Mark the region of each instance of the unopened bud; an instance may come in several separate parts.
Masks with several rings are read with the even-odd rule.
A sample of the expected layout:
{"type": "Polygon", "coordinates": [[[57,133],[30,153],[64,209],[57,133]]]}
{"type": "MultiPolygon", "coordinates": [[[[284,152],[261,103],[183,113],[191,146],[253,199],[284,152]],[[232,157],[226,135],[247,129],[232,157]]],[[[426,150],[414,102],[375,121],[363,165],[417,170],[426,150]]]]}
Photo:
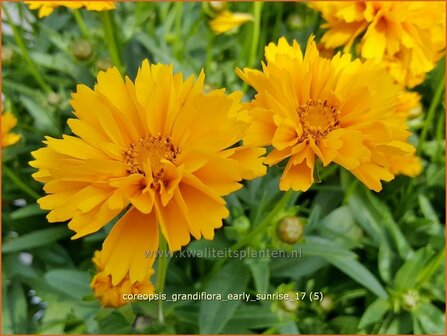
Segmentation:
{"type": "Polygon", "coordinates": [[[287,294],[289,296],[289,300],[285,299],[281,301],[281,307],[284,311],[289,312],[294,312],[298,309],[299,303],[299,302],[296,298],[296,293],[291,291],[284,293],[287,294]]]}
{"type": "Polygon", "coordinates": [[[227,7],[227,3],[224,1],[210,1],[210,6],[212,10],[216,12],[220,12],[226,9],[227,7]]]}
{"type": "Polygon", "coordinates": [[[105,71],[110,68],[114,66],[113,65],[111,61],[107,59],[98,59],[96,63],[96,67],[101,71],[105,71]]]}
{"type": "Polygon", "coordinates": [[[49,105],[53,106],[57,106],[61,103],[61,99],[62,100],[60,95],[54,92],[52,92],[48,94],[47,100],[49,105]]]}
{"type": "Polygon", "coordinates": [[[87,60],[91,57],[92,53],[92,46],[90,42],[85,40],[77,40],[73,45],[73,54],[75,58],[81,61],[83,61],[87,60]]]}
{"type": "Polygon", "coordinates": [[[277,231],[278,236],[281,241],[288,244],[294,244],[302,239],[304,233],[304,229],[303,225],[298,217],[292,216],[286,216],[281,219],[278,224],[277,231]]]}
{"type": "Polygon", "coordinates": [[[411,290],[403,294],[402,299],[402,308],[407,311],[412,311],[417,305],[419,301],[419,296],[418,292],[414,291],[415,290],[411,290]]]}
{"type": "Polygon", "coordinates": [[[287,17],[287,27],[292,30],[297,30],[302,28],[303,26],[303,22],[302,18],[299,15],[293,14],[287,17]]]}
{"type": "Polygon", "coordinates": [[[11,47],[3,46],[2,45],[1,56],[2,64],[7,65],[11,64],[13,60],[14,56],[14,52],[12,48],[11,47]]]}
{"type": "Polygon", "coordinates": [[[250,223],[249,219],[245,216],[240,216],[233,221],[233,225],[238,231],[242,233],[247,232],[250,227],[250,223]]]}
{"type": "Polygon", "coordinates": [[[331,296],[324,296],[322,301],[320,303],[320,307],[324,310],[322,311],[328,312],[332,310],[334,305],[334,302],[331,296]]]}

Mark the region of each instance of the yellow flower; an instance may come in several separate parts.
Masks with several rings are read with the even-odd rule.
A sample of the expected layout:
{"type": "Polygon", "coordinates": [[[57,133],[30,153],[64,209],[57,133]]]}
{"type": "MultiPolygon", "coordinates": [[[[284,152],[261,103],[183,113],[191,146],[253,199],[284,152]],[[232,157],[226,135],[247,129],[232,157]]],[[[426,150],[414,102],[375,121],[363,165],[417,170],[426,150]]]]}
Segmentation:
{"type": "Polygon", "coordinates": [[[28,5],[31,10],[39,9],[38,15],[40,19],[49,15],[53,12],[55,8],[61,6],[74,9],[78,9],[84,7],[88,10],[97,11],[102,11],[114,9],[115,5],[113,1],[28,1],[24,2],[28,5]]]}
{"type": "Polygon", "coordinates": [[[193,76],[184,81],[181,73],[173,74],[173,66],[157,64],[151,66],[146,59],[139,70],[134,84],[129,78],[124,81],[115,67],[99,73],[94,91],[83,85],[78,86],[71,102],[76,118],[68,120],[68,124],[76,136],[63,135],[63,139],[46,138],[46,147],[33,152],[32,166],[38,168],[34,178],[45,183],[44,190],[49,194],[38,201],[42,209],[52,210],[47,217],[50,222],[70,221],[68,227],[76,232],[74,239],[96,232],[124,210],[124,214],[113,227],[103,245],[103,254],[106,272],[112,275],[114,285],[120,282],[128,271],[132,282],[142,279],[155,258],[146,258],[145,251],[156,251],[158,247],[159,227],[171,250],[178,250],[190,241],[190,237],[213,239],[214,230],[222,226],[222,219],[229,215],[223,197],[240,188],[242,179],[250,179],[266,173],[260,157],[266,150],[238,145],[247,126],[247,112],[241,109],[241,91],[226,95],[222,89],[203,94],[203,71],[195,82],[193,76]]]}
{"type": "Polygon", "coordinates": [[[14,144],[20,140],[21,136],[21,135],[14,133],[10,132],[16,125],[17,124],[17,120],[11,112],[6,112],[2,114],[1,119],[1,131],[2,147],[6,147],[14,144]]]}
{"type": "Polygon", "coordinates": [[[271,166],[288,158],[284,172],[280,180],[280,190],[307,190],[314,181],[314,167],[316,159],[320,159],[324,166],[334,162],[350,171],[369,188],[378,191],[382,190],[381,180],[388,181],[394,177],[389,168],[390,163],[386,155],[410,156],[415,150],[406,140],[410,134],[406,129],[405,120],[395,114],[395,103],[399,88],[385,71],[370,61],[363,63],[359,60],[352,61],[349,54],[334,56],[331,60],[320,57],[312,36],[308,42],[304,57],[296,40],[291,47],[284,37],[280,39],[278,45],[271,43],[265,49],[266,63],[261,71],[251,69],[237,70],[238,75],[258,92],[250,105],[251,125],[244,138],[244,144],[260,146],[272,145],[273,149],[264,161],[271,166]]]}
{"type": "Polygon", "coordinates": [[[244,13],[234,13],[228,10],[225,10],[217,15],[215,18],[210,21],[210,26],[213,31],[217,34],[225,33],[234,29],[238,27],[247,22],[252,20],[252,15],[244,13]]]}
{"type": "Polygon", "coordinates": [[[396,155],[388,155],[387,158],[390,163],[390,172],[395,175],[401,174],[412,177],[418,176],[422,170],[422,164],[420,158],[415,155],[402,156],[396,155]]]}
{"type": "Polygon", "coordinates": [[[419,116],[422,112],[422,105],[420,101],[421,97],[417,92],[402,90],[399,94],[397,98],[397,105],[395,110],[398,115],[406,119],[410,119],[419,116]]]}
{"type": "Polygon", "coordinates": [[[359,54],[366,59],[372,59],[385,65],[394,78],[402,85],[409,87],[414,87],[423,81],[427,72],[431,71],[442,55],[445,47],[445,2],[419,1],[341,1],[337,2],[314,2],[309,5],[320,12],[327,23],[321,27],[329,29],[322,37],[322,42],[329,48],[344,46],[344,51],[349,51],[356,39],[360,36],[359,54]]]}
{"type": "Polygon", "coordinates": [[[135,300],[133,295],[138,294],[142,294],[149,295],[154,293],[155,289],[149,279],[153,272],[152,268],[146,273],[144,279],[132,283],[130,280],[129,274],[126,274],[120,282],[114,285],[111,280],[111,276],[105,272],[105,265],[103,256],[101,251],[96,251],[93,259],[92,259],[97,269],[97,273],[93,278],[90,285],[95,295],[104,307],[120,307],[135,300]]]}

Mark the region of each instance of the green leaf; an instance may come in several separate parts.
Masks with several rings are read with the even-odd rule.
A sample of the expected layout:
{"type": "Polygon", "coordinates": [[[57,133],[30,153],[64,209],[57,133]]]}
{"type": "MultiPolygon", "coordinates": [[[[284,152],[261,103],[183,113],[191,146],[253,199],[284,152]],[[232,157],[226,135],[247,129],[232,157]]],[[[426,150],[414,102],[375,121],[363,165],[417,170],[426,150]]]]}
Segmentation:
{"type": "Polygon", "coordinates": [[[396,289],[404,290],[413,289],[415,286],[417,281],[418,275],[422,270],[425,264],[429,257],[433,255],[431,248],[425,247],[420,249],[409,259],[403,264],[397,272],[394,281],[394,285],[396,289]]]}
{"type": "Polygon", "coordinates": [[[426,303],[417,308],[415,314],[420,323],[420,325],[423,330],[425,334],[443,334],[445,330],[445,317],[444,313],[432,304],[430,303],[426,303]]]}
{"type": "Polygon", "coordinates": [[[356,255],[350,251],[346,250],[330,241],[315,237],[306,237],[306,240],[302,246],[304,255],[309,255],[320,256],[346,274],[354,280],[362,285],[378,296],[384,298],[388,297],[387,293],[380,283],[370,271],[355,259],[356,255]]]}
{"type": "Polygon", "coordinates": [[[338,242],[347,248],[353,248],[359,245],[362,238],[363,231],[358,226],[355,222],[351,212],[348,206],[342,206],[334,210],[321,220],[320,225],[320,230],[323,236],[335,242],[338,242]]]}
{"type": "Polygon", "coordinates": [[[111,311],[111,313],[104,318],[99,320],[100,332],[102,334],[129,334],[132,330],[132,326],[122,314],[117,311],[111,311]]]}
{"type": "Polygon", "coordinates": [[[401,257],[405,258],[412,253],[412,249],[397,224],[396,224],[388,207],[384,204],[370,191],[363,187],[359,188],[350,196],[348,203],[354,217],[363,228],[373,239],[377,245],[389,237],[394,244],[401,257]]]}
{"type": "Polygon", "coordinates": [[[15,220],[43,214],[46,213],[46,211],[41,209],[40,209],[39,205],[35,204],[30,204],[11,213],[11,218],[15,220]]]}
{"type": "Polygon", "coordinates": [[[250,270],[254,280],[255,286],[257,293],[267,293],[268,290],[270,274],[269,263],[267,259],[253,259],[249,258],[251,259],[246,259],[246,264],[248,264],[250,270]]]}
{"type": "Polygon", "coordinates": [[[425,218],[429,219],[434,222],[434,223],[439,224],[439,219],[437,215],[430,202],[426,196],[422,194],[420,194],[419,196],[418,194],[418,199],[421,210],[425,218]]]}
{"type": "Polygon", "coordinates": [[[246,330],[254,329],[267,328],[278,324],[279,321],[276,315],[272,313],[269,305],[254,305],[242,304],[236,311],[233,317],[227,322],[225,326],[220,332],[226,334],[240,333],[240,330],[248,329],[246,330]]]}
{"type": "Polygon", "coordinates": [[[45,274],[44,277],[49,284],[60,292],[67,296],[81,301],[83,297],[91,293],[91,289],[89,285],[90,280],[90,276],[85,272],[80,271],[76,270],[62,269],[53,269],[45,274]]]}
{"type": "Polygon", "coordinates": [[[381,277],[386,283],[390,283],[393,279],[395,270],[394,266],[394,262],[396,258],[395,254],[392,251],[389,246],[386,242],[381,242],[379,247],[378,258],[378,270],[381,277]]]}
{"type": "Polygon", "coordinates": [[[5,307],[4,305],[2,310],[9,309],[10,318],[11,323],[10,325],[14,331],[15,334],[23,334],[27,333],[27,323],[28,319],[27,312],[28,310],[25,293],[21,283],[17,281],[11,283],[10,287],[8,288],[7,297],[8,304],[5,307]]]}
{"type": "Polygon", "coordinates": [[[287,323],[283,324],[278,328],[280,333],[280,334],[291,335],[295,335],[299,334],[299,330],[297,326],[296,322],[292,321],[288,321],[287,323]]]}
{"type": "Polygon", "coordinates": [[[337,256],[348,258],[355,258],[356,254],[327,239],[315,236],[306,236],[304,241],[296,246],[303,248],[303,255],[312,255],[324,257],[337,256]]]}
{"type": "Polygon", "coordinates": [[[375,323],[382,319],[383,317],[391,307],[389,300],[382,298],[377,298],[372,304],[368,306],[367,310],[364,313],[359,323],[359,328],[363,328],[368,325],[375,323]]]}
{"type": "Polygon", "coordinates": [[[30,249],[46,245],[67,237],[71,235],[71,231],[70,231],[64,226],[59,226],[57,227],[44,229],[36,231],[29,233],[7,242],[3,245],[2,250],[3,253],[8,253],[21,251],[30,249]]]}
{"type": "Polygon", "coordinates": [[[309,276],[313,274],[328,264],[323,258],[315,256],[304,256],[298,260],[294,259],[279,259],[274,262],[270,263],[270,273],[272,277],[290,277],[295,280],[297,280],[305,276],[309,276]]]}
{"type": "Polygon", "coordinates": [[[334,327],[338,332],[340,334],[356,334],[358,331],[359,318],[355,316],[351,316],[341,315],[343,316],[338,316],[334,318],[330,321],[330,325],[334,327]]]}
{"type": "Polygon", "coordinates": [[[58,128],[55,121],[43,107],[38,104],[30,98],[23,95],[19,98],[29,113],[34,119],[36,128],[40,130],[45,131],[52,135],[56,135],[58,132],[58,128]]]}
{"type": "MultiPolygon", "coordinates": [[[[233,294],[245,292],[249,277],[249,272],[245,265],[238,261],[234,260],[229,262],[224,266],[211,278],[205,291],[208,293],[222,294],[222,300],[226,300],[228,294],[233,294]]],[[[200,305],[199,316],[199,325],[200,333],[205,334],[210,334],[219,333],[223,328],[227,322],[233,315],[240,303],[239,301],[223,301],[209,300],[207,301],[202,301],[200,305]]]]}

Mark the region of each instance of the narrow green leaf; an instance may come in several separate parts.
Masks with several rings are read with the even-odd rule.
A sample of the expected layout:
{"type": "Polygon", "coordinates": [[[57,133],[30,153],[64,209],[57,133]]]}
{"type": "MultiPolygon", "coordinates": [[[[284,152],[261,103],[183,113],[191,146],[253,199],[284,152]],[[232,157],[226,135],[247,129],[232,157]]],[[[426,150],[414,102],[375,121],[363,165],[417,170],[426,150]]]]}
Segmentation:
{"type": "Polygon", "coordinates": [[[222,301],[211,300],[202,301],[200,305],[199,316],[199,325],[200,333],[205,334],[210,334],[219,333],[228,321],[234,314],[241,301],[223,301],[227,299],[227,295],[241,293],[245,291],[249,277],[249,272],[245,265],[238,261],[234,260],[229,262],[218,271],[210,281],[205,291],[208,293],[222,294],[222,301]]]}
{"type": "Polygon", "coordinates": [[[425,334],[443,334],[445,330],[445,317],[444,313],[440,311],[437,307],[430,303],[426,303],[422,305],[417,309],[417,319],[419,320],[421,328],[422,328],[425,334]]]}
{"type": "Polygon", "coordinates": [[[394,281],[394,285],[396,289],[406,290],[414,288],[416,284],[419,272],[422,270],[427,260],[432,254],[432,250],[427,247],[425,247],[420,249],[409,259],[403,264],[397,272],[394,281]]]}
{"type": "Polygon", "coordinates": [[[361,329],[382,319],[386,312],[391,308],[389,300],[382,298],[378,298],[370,305],[368,307],[361,318],[360,322],[358,327],[361,329]]]}
{"type": "Polygon", "coordinates": [[[2,250],[3,253],[8,253],[21,251],[30,249],[46,245],[54,242],[71,235],[71,232],[64,226],[59,226],[57,227],[44,229],[36,231],[29,233],[7,242],[3,245],[2,250]]]}
{"type": "Polygon", "coordinates": [[[46,213],[46,211],[41,209],[40,209],[39,205],[35,204],[30,204],[11,213],[11,218],[15,220],[34,216],[39,215],[46,213]]]}
{"type": "Polygon", "coordinates": [[[86,272],[76,270],[62,269],[53,269],[45,274],[44,277],[49,284],[60,292],[72,298],[80,300],[85,296],[91,293],[91,290],[89,285],[90,277],[86,272]]]}
{"type": "Polygon", "coordinates": [[[264,259],[247,259],[247,263],[248,265],[254,280],[255,286],[257,293],[267,293],[269,284],[270,272],[268,260],[264,259]]]}
{"type": "Polygon", "coordinates": [[[306,237],[306,241],[302,244],[303,251],[303,255],[311,255],[323,257],[328,262],[339,269],[350,277],[355,281],[361,284],[379,297],[387,298],[388,294],[380,283],[370,271],[355,259],[356,255],[350,251],[342,248],[328,240],[316,237],[306,237]]]}

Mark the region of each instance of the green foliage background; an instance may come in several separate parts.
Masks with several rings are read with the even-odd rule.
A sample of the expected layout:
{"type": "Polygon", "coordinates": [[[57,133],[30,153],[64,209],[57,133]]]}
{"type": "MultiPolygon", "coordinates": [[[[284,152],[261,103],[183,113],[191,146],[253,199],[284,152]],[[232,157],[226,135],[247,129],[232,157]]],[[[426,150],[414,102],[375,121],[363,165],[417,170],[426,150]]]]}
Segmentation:
{"type": "MultiPolygon", "coordinates": [[[[418,118],[410,121],[414,142],[423,158],[424,170],[418,178],[397,177],[378,194],[368,190],[344,170],[336,167],[320,172],[324,183],[316,184],[307,193],[295,195],[288,205],[305,223],[305,238],[291,248],[303,250],[301,259],[274,259],[218,260],[198,258],[172,258],[168,269],[166,293],[186,293],[200,291],[227,293],[268,293],[292,291],[323,292],[325,303],[302,301],[294,312],[287,312],[281,302],[250,302],[182,301],[165,303],[165,324],[159,324],[156,319],[157,302],[138,302],[119,309],[101,308],[92,295],[88,284],[94,272],[91,260],[94,251],[100,247],[111,225],[84,239],[72,241],[65,224],[49,224],[35,202],[43,194],[41,185],[31,178],[33,170],[28,164],[31,151],[40,147],[44,135],[60,136],[70,132],[65,121],[71,114],[69,99],[78,82],[93,87],[100,62],[109,58],[99,13],[80,10],[88,30],[88,40],[93,49],[92,55],[82,62],[73,55],[73,45],[83,37],[70,10],[60,8],[47,18],[39,19],[22,4],[3,3],[2,62],[3,109],[12,111],[18,118],[17,132],[22,135],[22,141],[2,152],[2,333],[9,333],[376,333],[443,333],[445,329],[445,107],[443,95],[445,84],[445,61],[441,62],[417,90],[423,95],[424,113],[418,118]],[[4,10],[10,12],[17,33],[23,38],[30,57],[50,90],[36,82],[32,67],[13,35],[4,10]],[[433,104],[435,94],[440,95],[440,104],[433,104]],[[427,135],[421,142],[419,136],[424,128],[427,135]]],[[[305,3],[230,3],[229,9],[254,14],[254,22],[247,23],[231,34],[214,35],[207,24],[212,9],[205,3],[119,3],[116,10],[111,11],[126,73],[133,79],[142,60],[147,58],[152,62],[171,63],[186,75],[197,74],[204,67],[208,87],[226,87],[229,91],[244,89],[246,101],[254,95],[234,74],[235,67],[260,66],[264,45],[283,36],[297,39],[303,48],[311,32],[321,37],[319,14],[307,8],[305,3]]],[[[271,169],[267,176],[247,183],[245,188],[227,198],[231,214],[213,241],[194,241],[186,248],[192,250],[228,247],[250,236],[250,232],[267,217],[281,197],[278,187],[279,169],[271,169]]],[[[269,233],[251,241],[249,246],[254,249],[279,247],[272,228],[269,233]]]]}

